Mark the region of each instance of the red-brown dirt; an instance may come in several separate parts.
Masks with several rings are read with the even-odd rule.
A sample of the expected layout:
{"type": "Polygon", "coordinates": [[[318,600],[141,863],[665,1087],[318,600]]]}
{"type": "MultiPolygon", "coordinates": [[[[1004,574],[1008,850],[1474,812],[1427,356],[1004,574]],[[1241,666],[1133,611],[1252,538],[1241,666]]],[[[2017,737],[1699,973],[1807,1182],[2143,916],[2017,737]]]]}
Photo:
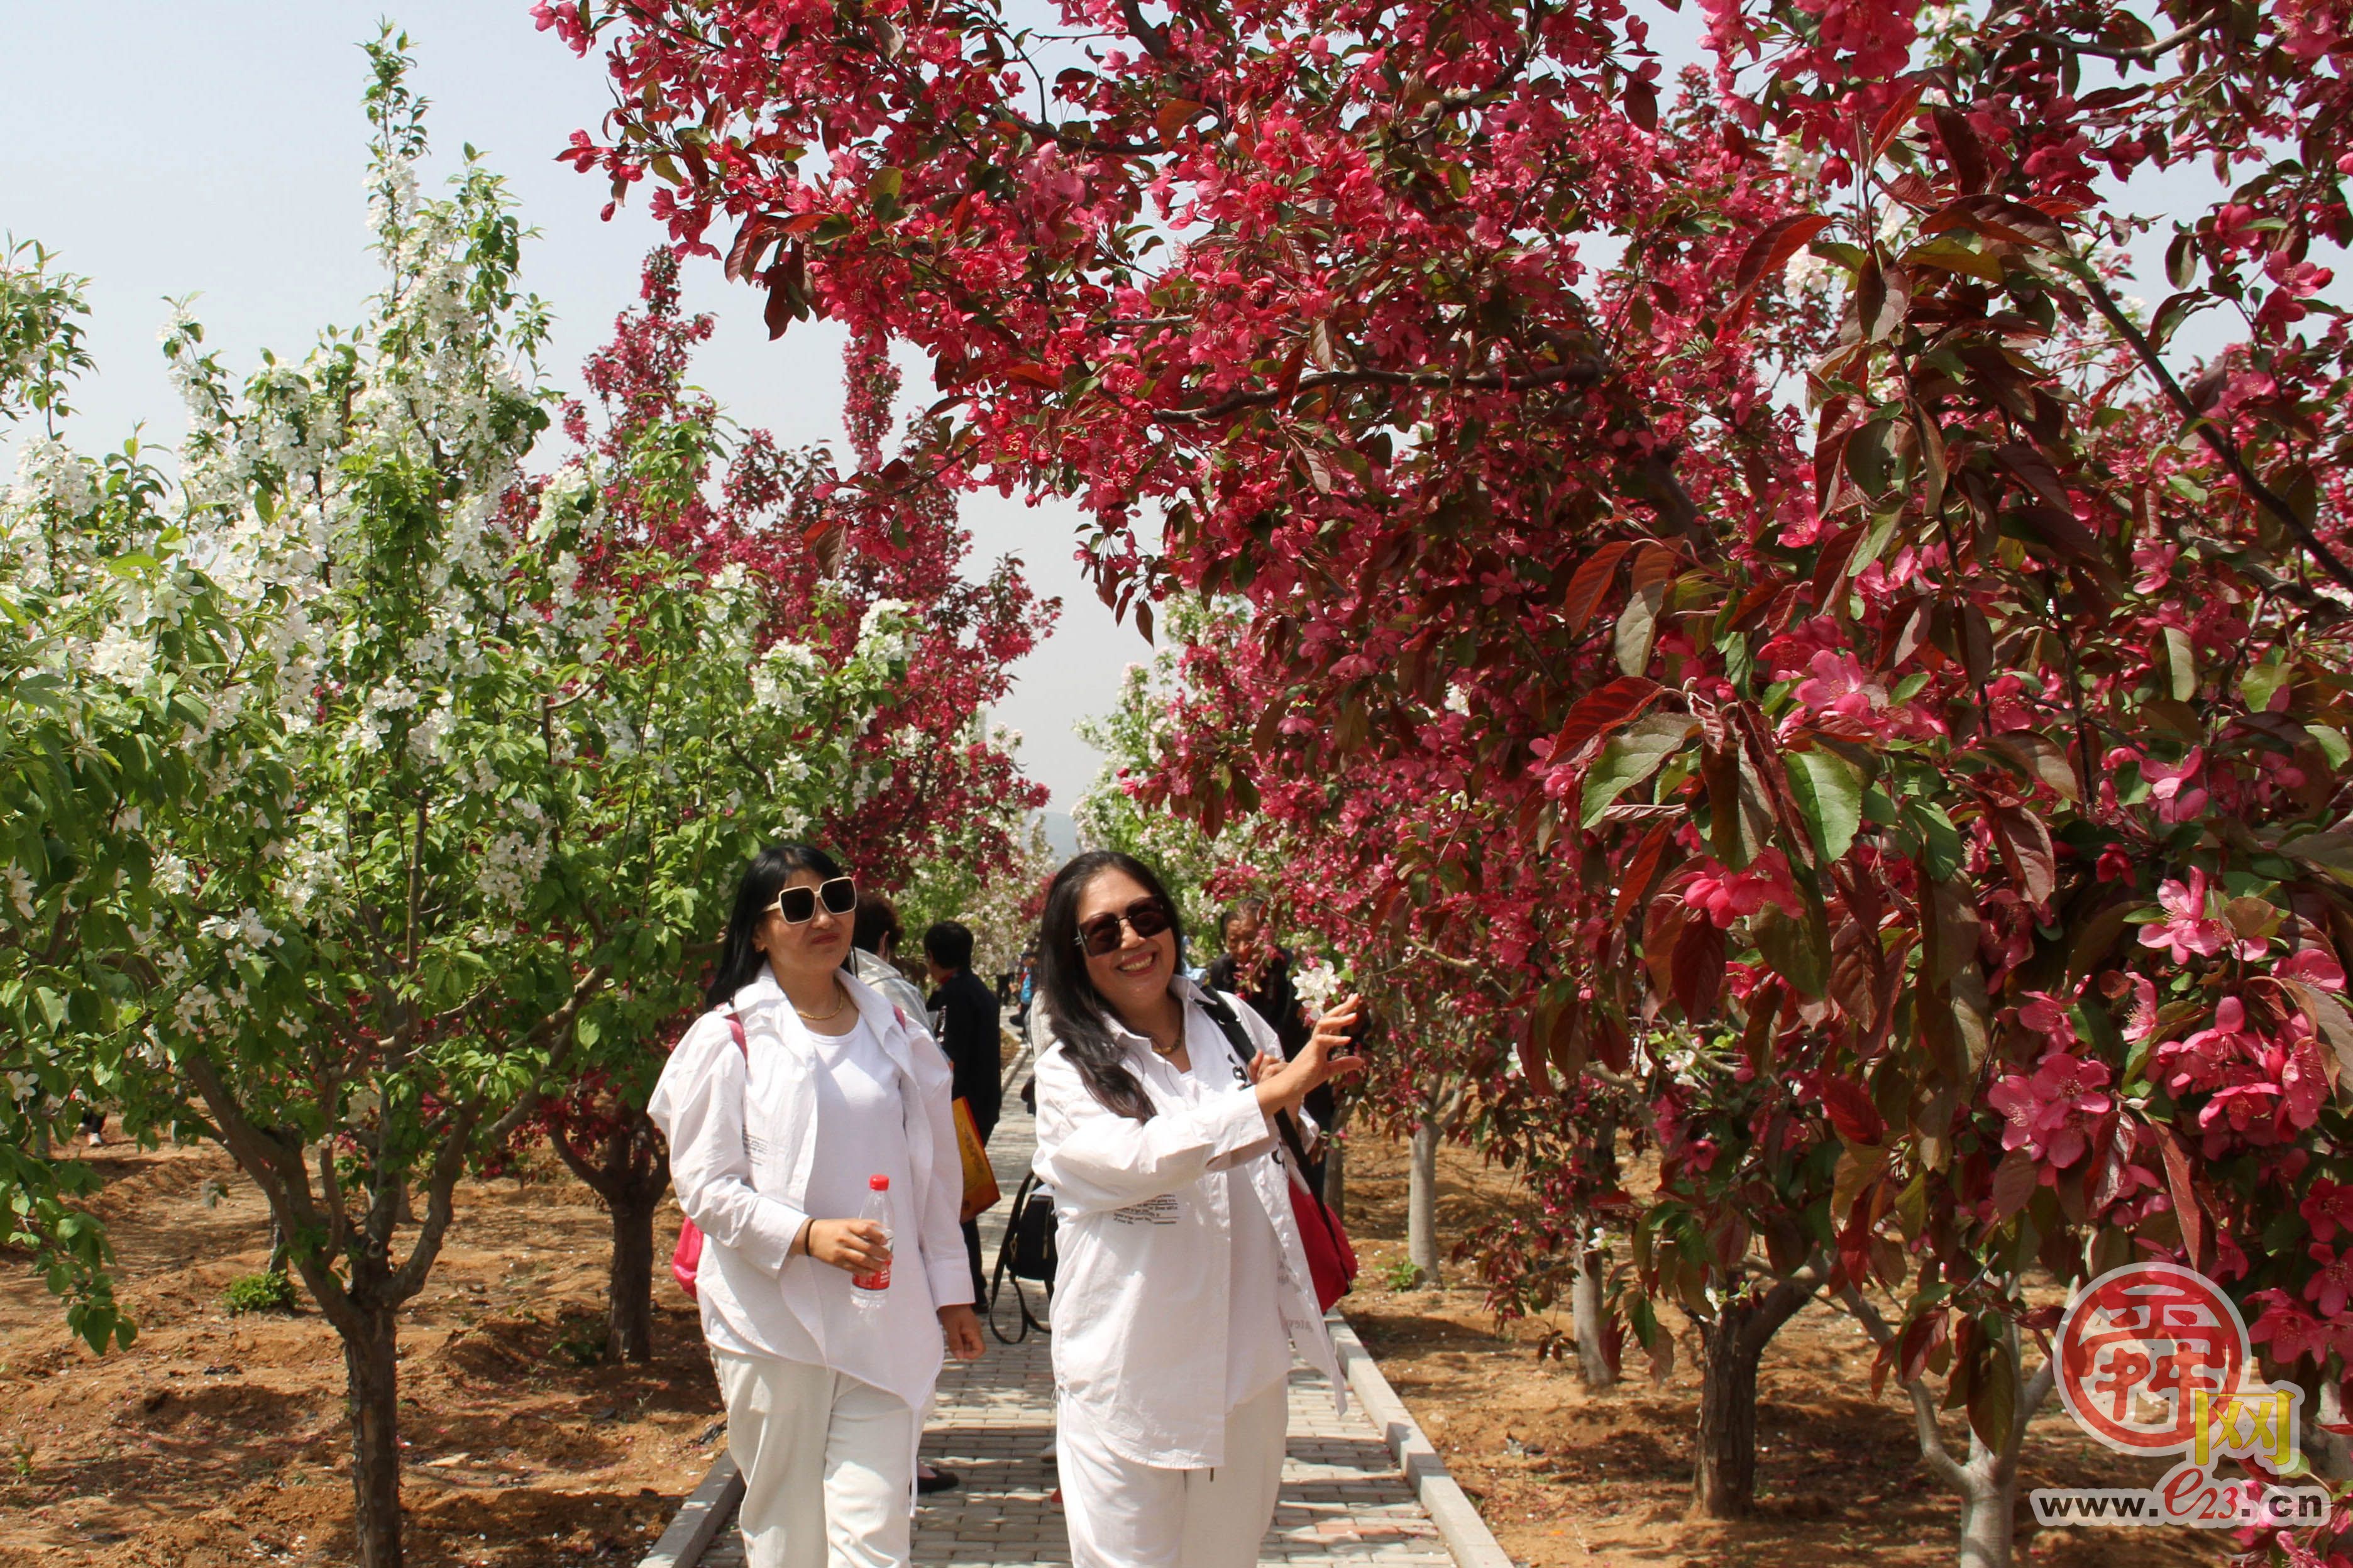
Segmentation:
{"type": "MultiPolygon", "coordinates": [[[[1759,1377],[1758,1518],[1735,1524],[1685,1521],[1699,1387],[1687,1342],[1666,1384],[1651,1384],[1639,1352],[1617,1389],[1588,1394],[1575,1371],[1535,1353],[1546,1331],[1569,1327],[1566,1307],[1549,1321],[1515,1323],[1500,1334],[1476,1288],[1394,1291],[1381,1280],[1404,1258],[1405,1146],[1359,1135],[1349,1145],[1347,1217],[1364,1270],[1344,1310],[1509,1555],[1532,1568],[1824,1568],[1830,1564],[1948,1565],[1956,1556],[1957,1502],[1921,1466],[1908,1403],[1871,1391],[1872,1346],[1847,1317],[1818,1304],[1793,1320],[1767,1350],[1759,1377]]],[[[2053,1398],[2031,1425],[2021,1487],[2021,1562],[2078,1568],[2156,1568],[2220,1562],[2229,1542],[2221,1533],[2180,1529],[2052,1529],[2034,1533],[2021,1500],[2031,1487],[2149,1485],[2164,1467],[2127,1461],[2082,1434],[2053,1398]]],[[[1451,1148],[1440,1154],[1440,1247],[1515,1197],[1512,1177],[1451,1148]]],[[[1947,1418],[1947,1441],[1967,1442],[1960,1420],[1947,1418]]]]}
{"type": "MultiPolygon", "coordinates": [[[[97,1204],[119,1252],[119,1293],[142,1331],[132,1348],[97,1358],[68,1337],[57,1302],[21,1261],[0,1261],[0,1437],[10,1461],[0,1468],[0,1564],[195,1568],[351,1562],[351,1501],[339,1340],[307,1301],[296,1315],[227,1313],[222,1289],[266,1261],[267,1209],[223,1153],[210,1149],[106,1150],[96,1163],[108,1183],[97,1204]]],[[[657,1362],[641,1367],[582,1364],[600,1349],[607,1220],[585,1188],[549,1163],[517,1180],[476,1183],[462,1190],[451,1242],[410,1311],[401,1339],[408,1561],[418,1568],[533,1568],[636,1562],[720,1446],[719,1399],[691,1308],[665,1279],[657,1284],[657,1362]]],[[[659,1237],[675,1234],[674,1209],[658,1223],[659,1237]]]]}

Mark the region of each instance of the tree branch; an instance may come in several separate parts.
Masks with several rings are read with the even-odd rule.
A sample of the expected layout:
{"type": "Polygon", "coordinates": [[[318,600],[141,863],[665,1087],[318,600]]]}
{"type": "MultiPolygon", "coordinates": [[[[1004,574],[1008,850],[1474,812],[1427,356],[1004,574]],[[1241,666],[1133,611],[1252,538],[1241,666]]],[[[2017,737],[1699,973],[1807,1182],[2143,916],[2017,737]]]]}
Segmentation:
{"type": "Polygon", "coordinates": [[[2329,548],[2287,502],[2253,474],[2235,444],[2214,421],[2203,415],[2184,392],[2138,327],[2126,317],[2088,263],[2071,257],[2071,270],[2084,286],[2096,310],[2126,341],[2188,424],[2191,425],[2249,497],[2285,525],[2338,584],[2353,592],[2353,567],[2329,548]]]}
{"type": "Polygon", "coordinates": [[[1828,1271],[1827,1259],[1818,1252],[1796,1271],[1778,1280],[1744,1327],[1740,1345],[1743,1355],[1758,1357],[1789,1319],[1814,1299],[1828,1271]]]}
{"type": "MultiPolygon", "coordinates": [[[[471,1110],[460,1114],[458,1128],[445,1137],[429,1180],[427,1209],[415,1248],[392,1278],[394,1300],[405,1300],[423,1288],[452,1215],[452,1194],[475,1143],[471,1110]]],[[[482,1131],[481,1143],[493,1148],[503,1142],[538,1108],[550,1079],[567,1059],[576,1037],[570,1027],[583,1005],[601,987],[609,972],[601,964],[584,973],[563,1006],[541,1021],[525,1038],[527,1047],[553,1037],[556,1042],[545,1066],[503,1115],[482,1131]]]]}
{"type": "Polygon", "coordinates": [[[2060,48],[2076,54],[2093,56],[2123,63],[2151,64],[2168,53],[2189,42],[2229,15],[2229,6],[2222,4],[2168,37],[2139,47],[2124,47],[2081,40],[2037,31],[2014,34],[2015,40],[2060,48]]]}
{"type": "Polygon", "coordinates": [[[1154,416],[1157,423],[1193,426],[1219,419],[1247,409],[1278,403],[1325,387],[1377,384],[1452,391],[1519,391],[1556,384],[1583,388],[1599,384],[1604,371],[1599,360],[1587,358],[1550,366],[1519,376],[1491,373],[1460,375],[1440,372],[1408,372],[1375,369],[1324,372],[1303,377],[1290,391],[1279,387],[1235,394],[1201,409],[1159,411],[1154,416]]]}

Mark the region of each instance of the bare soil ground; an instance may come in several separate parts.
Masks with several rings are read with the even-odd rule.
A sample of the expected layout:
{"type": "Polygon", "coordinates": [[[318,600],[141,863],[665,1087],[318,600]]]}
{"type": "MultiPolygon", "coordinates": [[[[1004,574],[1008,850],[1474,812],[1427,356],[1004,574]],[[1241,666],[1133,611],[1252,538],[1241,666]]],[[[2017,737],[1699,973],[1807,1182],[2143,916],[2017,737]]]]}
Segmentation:
{"type": "MultiPolygon", "coordinates": [[[[1569,1327],[1566,1307],[1550,1322],[1514,1324],[1500,1334],[1476,1288],[1395,1291],[1382,1284],[1388,1267],[1404,1259],[1405,1146],[1357,1135],[1349,1143],[1347,1220],[1364,1270],[1344,1310],[1510,1555],[1533,1568],[1739,1564],[1743,1568],[1823,1568],[1831,1563],[1947,1564],[1954,1561],[1957,1504],[1921,1466],[1908,1404],[1871,1391],[1872,1345],[1846,1316],[1817,1304],[1791,1321],[1767,1349],[1759,1377],[1759,1518],[1735,1524],[1685,1521],[1699,1384],[1688,1352],[1665,1385],[1651,1384],[1639,1352],[1618,1388],[1588,1394],[1576,1373],[1534,1353],[1546,1329],[1569,1327]]],[[[2021,1490],[2021,1561],[2074,1568],[2158,1568],[2222,1561],[2227,1536],[2186,1529],[2052,1529],[2035,1532],[2022,1497],[2034,1486],[2147,1486],[2162,1468],[2110,1453],[2080,1432],[2053,1398],[2031,1428],[2021,1490]]],[[[1512,1177],[1451,1148],[1440,1154],[1440,1234],[1442,1244],[1514,1200],[1512,1177]]],[[[1967,1442],[1958,1417],[1947,1420],[1947,1441],[1967,1442]]]]}
{"type": "MultiPolygon", "coordinates": [[[[231,1317],[221,1304],[223,1287],[267,1260],[267,1209],[225,1155],[212,1149],[106,1150],[96,1162],[108,1184],[97,1204],[119,1252],[119,1293],[141,1328],[132,1348],[97,1358],[68,1336],[58,1304],[21,1258],[0,1258],[0,1564],[121,1568],[248,1568],[254,1563],[345,1564],[353,1559],[340,1341],[315,1310],[231,1317]]],[[[402,1371],[408,1561],[417,1568],[551,1568],[637,1561],[721,1444],[720,1401],[691,1307],[665,1278],[656,1283],[658,1361],[647,1366],[600,1365],[608,1221],[586,1189],[550,1163],[518,1181],[477,1182],[462,1191],[453,1237],[404,1326],[402,1371]]],[[[668,1209],[656,1233],[667,1241],[678,1222],[668,1209]]]]}

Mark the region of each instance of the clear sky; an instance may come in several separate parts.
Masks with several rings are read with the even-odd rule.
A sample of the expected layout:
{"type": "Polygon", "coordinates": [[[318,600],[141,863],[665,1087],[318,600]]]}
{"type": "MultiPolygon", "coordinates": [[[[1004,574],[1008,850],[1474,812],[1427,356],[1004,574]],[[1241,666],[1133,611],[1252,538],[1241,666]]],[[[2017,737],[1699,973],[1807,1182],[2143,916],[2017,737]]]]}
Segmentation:
{"type": "MultiPolygon", "coordinates": [[[[194,310],[233,374],[243,374],[263,346],[299,358],[323,325],[352,321],[378,280],[364,226],[364,40],[387,8],[337,0],[0,0],[0,140],[13,150],[0,165],[0,230],[47,243],[66,268],[90,277],[98,374],[82,384],[71,440],[86,451],[114,446],[142,420],[148,441],[174,442],[184,424],[155,341],[171,297],[196,294],[194,310]]],[[[577,387],[577,366],[634,297],[639,259],[661,233],[638,208],[601,224],[604,186],[552,161],[575,127],[594,125],[609,101],[601,68],[533,29],[525,0],[404,0],[389,13],[409,34],[417,64],[413,84],[429,99],[437,163],[446,167],[470,142],[506,175],[539,239],[525,255],[524,283],[553,304],[558,321],[546,368],[554,385],[577,387]]],[[[1079,513],[1065,503],[1029,509],[987,492],[965,502],[976,563],[1014,552],[1039,591],[1065,601],[1057,632],[1016,670],[1016,689],[996,718],[1024,734],[1023,762],[1066,811],[1094,775],[1101,759],[1070,731],[1075,719],[1110,707],[1124,667],[1149,655],[1134,628],[1116,626],[1073,563],[1079,513]]],[[[765,339],[759,292],[723,285],[713,265],[687,270],[687,303],[717,315],[718,333],[698,360],[695,375],[742,425],[766,426],[787,444],[825,441],[842,452],[838,332],[827,323],[797,323],[779,343],[765,339]]],[[[920,372],[910,377],[910,399],[929,389],[920,372]]]]}

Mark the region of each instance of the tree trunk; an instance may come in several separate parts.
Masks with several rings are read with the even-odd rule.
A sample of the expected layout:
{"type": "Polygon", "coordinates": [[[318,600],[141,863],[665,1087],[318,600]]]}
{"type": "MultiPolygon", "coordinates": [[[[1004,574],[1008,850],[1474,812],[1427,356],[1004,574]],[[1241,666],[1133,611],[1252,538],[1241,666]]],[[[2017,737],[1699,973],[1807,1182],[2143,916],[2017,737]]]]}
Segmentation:
{"type": "Polygon", "coordinates": [[[661,1187],[655,1185],[649,1195],[631,1184],[631,1188],[607,1201],[613,1234],[608,1281],[608,1360],[645,1363],[652,1361],[652,1279],[655,1261],[653,1222],[661,1187]]]}
{"type": "Polygon", "coordinates": [[[2353,1479],[2353,1444],[2343,1432],[2347,1419],[2337,1381],[2325,1376],[2316,1379],[2317,1388],[2308,1388],[2308,1396],[2303,1405],[2304,1417],[2301,1450],[2317,1479],[2340,1483],[2353,1479]]]}
{"type": "MultiPolygon", "coordinates": [[[[1905,1384],[1914,1407],[1916,1432],[1924,1466],[1959,1498],[1958,1563],[1961,1568],[2011,1568],[2015,1548],[2018,1468],[2029,1423],[2054,1388],[2055,1366],[2049,1362],[2030,1376],[2020,1376],[2021,1339],[2014,1323],[2004,1325],[2005,1354],[1990,1364],[2003,1368],[2012,1382],[2010,1422],[1999,1447],[1989,1446],[1971,1426],[1966,1460],[1957,1458],[1939,1427],[1939,1401],[1922,1379],[1905,1384]]],[[[1894,1342],[1894,1331],[1859,1289],[1851,1285],[1842,1289],[1842,1300],[1871,1338],[1883,1348],[1894,1342]]]]}
{"type": "Polygon", "coordinates": [[[343,1337],[348,1401],[353,1434],[355,1550],[360,1568],[400,1568],[402,1561],[399,1441],[397,1428],[396,1316],[390,1307],[364,1312],[363,1335],[343,1337]]]}
{"type": "Polygon", "coordinates": [[[1811,1299],[1820,1280],[1811,1263],[1759,1297],[1735,1276],[1715,1319],[1703,1325],[1701,1399],[1690,1517],[1722,1521],[1745,1518],[1754,1511],[1755,1491],[1757,1370],[1763,1351],[1781,1327],[1811,1299]]]}
{"type": "Polygon", "coordinates": [[[1417,1121],[1411,1136],[1407,1221],[1408,1258],[1419,1272],[1419,1285],[1432,1289],[1440,1286],[1436,1226],[1436,1157],[1441,1130],[1427,1113],[1417,1121]]]}
{"type": "Polygon", "coordinates": [[[1760,1349],[1749,1349],[1746,1331],[1758,1310],[1753,1303],[1736,1297],[1726,1300],[1715,1320],[1704,1326],[1701,1360],[1702,1385],[1690,1514],[1694,1517],[1722,1521],[1742,1519],[1754,1511],[1757,1379],[1760,1349]]]}
{"type": "Polygon", "coordinates": [[[1963,1468],[1966,1482],[1958,1488],[1961,1500],[1958,1561],[1961,1568],[2011,1568],[2014,1548],[2017,1475],[2014,1452],[2004,1462],[1972,1436],[1970,1458],[1963,1468]]]}
{"type": "Polygon", "coordinates": [[[1604,1342],[1607,1311],[1604,1300],[1602,1258],[1599,1251],[1579,1245],[1572,1282],[1571,1302],[1575,1344],[1581,1378],[1588,1391],[1613,1387],[1617,1377],[1604,1342]]]}
{"type": "Polygon", "coordinates": [[[550,1142],[561,1160],[607,1205],[611,1224],[612,1244],[608,1264],[607,1356],[609,1360],[646,1363],[652,1359],[652,1282],[656,1258],[652,1227],[655,1212],[670,1181],[667,1150],[659,1130],[641,1108],[623,1102],[616,1104],[592,1151],[595,1160],[575,1148],[561,1128],[551,1130],[550,1142]]]}

